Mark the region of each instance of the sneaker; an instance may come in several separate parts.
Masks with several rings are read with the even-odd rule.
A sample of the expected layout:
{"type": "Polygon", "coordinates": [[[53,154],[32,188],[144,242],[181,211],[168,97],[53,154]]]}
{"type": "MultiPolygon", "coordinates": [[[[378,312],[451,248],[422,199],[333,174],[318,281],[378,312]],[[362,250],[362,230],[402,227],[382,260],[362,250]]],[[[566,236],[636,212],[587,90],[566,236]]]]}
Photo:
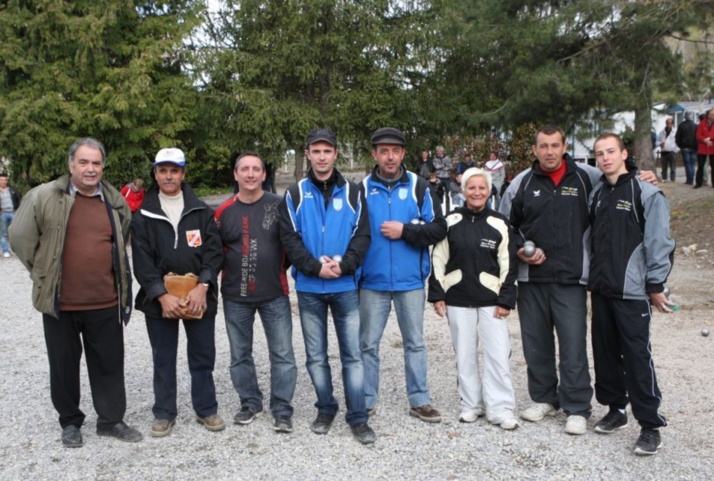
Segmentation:
{"type": "Polygon", "coordinates": [[[513,430],[519,427],[519,425],[518,421],[514,418],[509,418],[500,423],[500,427],[505,430],[509,430],[507,431],[513,430]]]}
{"type": "Polygon", "coordinates": [[[273,429],[275,432],[282,433],[291,433],[293,430],[291,419],[289,416],[275,416],[274,420],[273,429]]]}
{"type": "Polygon", "coordinates": [[[483,416],[482,411],[475,409],[465,409],[460,412],[459,418],[459,422],[466,423],[472,423],[476,421],[478,417],[483,416]]]}
{"type": "Polygon", "coordinates": [[[223,420],[220,415],[216,414],[212,414],[206,417],[197,416],[196,421],[204,426],[207,430],[215,432],[223,430],[225,428],[225,424],[223,420]]]}
{"type": "Polygon", "coordinates": [[[171,433],[172,429],[175,424],[175,420],[159,419],[155,419],[152,424],[150,433],[152,437],[163,437],[167,436],[171,433]]]}
{"type": "Polygon", "coordinates": [[[654,455],[662,445],[660,433],[658,429],[646,428],[642,428],[640,435],[635,445],[634,453],[638,455],[654,455]]]}
{"type": "Polygon", "coordinates": [[[136,442],[140,441],[144,438],[141,433],[135,429],[130,427],[123,422],[120,422],[110,427],[97,427],[96,432],[98,436],[109,436],[125,442],[136,442]]]}
{"type": "Polygon", "coordinates": [[[581,435],[586,433],[587,429],[587,420],[585,417],[578,415],[569,415],[567,418],[565,428],[565,432],[572,435],[581,435]]]}
{"type": "Polygon", "coordinates": [[[10,257],[10,253],[8,252],[4,252],[3,255],[4,258],[8,258],[10,257]]]}
{"type": "Polygon", "coordinates": [[[248,406],[243,406],[240,411],[234,417],[234,423],[246,425],[251,423],[262,413],[262,409],[256,410],[248,406]]]}
{"type": "Polygon", "coordinates": [[[423,421],[431,423],[437,423],[441,422],[441,416],[438,410],[434,409],[430,404],[426,404],[419,407],[412,408],[408,411],[410,416],[417,417],[423,421]]]}
{"type": "Polygon", "coordinates": [[[525,410],[521,412],[520,417],[526,421],[535,422],[541,421],[545,416],[555,416],[557,410],[556,410],[554,406],[548,403],[535,403],[525,410]]]}
{"type": "Polygon", "coordinates": [[[366,422],[351,426],[351,430],[353,434],[358,441],[363,444],[369,444],[374,443],[376,439],[376,435],[374,431],[370,428],[366,422]]]}
{"type": "Polygon", "coordinates": [[[611,409],[601,420],[596,423],[594,430],[596,433],[605,434],[613,433],[615,430],[624,428],[628,426],[628,418],[626,413],[616,409],[611,409]]]}
{"type": "Polygon", "coordinates": [[[311,426],[311,430],[316,434],[327,434],[335,418],[335,414],[318,413],[317,417],[311,426]]]}
{"type": "Polygon", "coordinates": [[[377,408],[375,407],[371,408],[366,409],[367,415],[371,417],[371,416],[376,415],[377,411],[377,408]]]}

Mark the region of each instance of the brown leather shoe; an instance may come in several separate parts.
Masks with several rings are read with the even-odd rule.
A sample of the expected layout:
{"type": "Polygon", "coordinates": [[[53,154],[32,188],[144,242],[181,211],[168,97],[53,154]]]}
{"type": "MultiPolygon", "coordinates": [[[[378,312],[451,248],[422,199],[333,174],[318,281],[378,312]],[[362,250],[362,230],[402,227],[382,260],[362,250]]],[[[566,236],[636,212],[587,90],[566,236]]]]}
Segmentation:
{"type": "Polygon", "coordinates": [[[431,423],[438,423],[442,421],[439,411],[434,408],[429,404],[427,404],[422,406],[409,409],[409,416],[417,417],[423,421],[431,423]]]}
{"type": "Polygon", "coordinates": [[[175,420],[159,419],[155,419],[152,424],[151,429],[151,437],[163,437],[167,436],[171,433],[172,429],[175,424],[175,420]]]}
{"type": "Polygon", "coordinates": [[[225,428],[225,424],[222,418],[217,414],[213,414],[206,417],[202,417],[198,416],[196,418],[197,422],[203,424],[206,429],[210,431],[220,431],[225,428]]]}

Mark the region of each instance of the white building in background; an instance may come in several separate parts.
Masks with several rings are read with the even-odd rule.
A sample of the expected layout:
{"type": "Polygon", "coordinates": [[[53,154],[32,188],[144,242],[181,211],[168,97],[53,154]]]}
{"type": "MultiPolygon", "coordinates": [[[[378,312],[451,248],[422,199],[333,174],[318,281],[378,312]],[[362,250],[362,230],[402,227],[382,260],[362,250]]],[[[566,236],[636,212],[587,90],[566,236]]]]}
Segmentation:
{"type": "MultiPolygon", "coordinates": [[[[594,163],[594,154],[593,150],[595,140],[600,133],[607,131],[613,132],[620,135],[628,130],[634,131],[634,125],[635,115],[634,111],[626,111],[613,114],[607,122],[607,125],[601,125],[601,122],[597,120],[592,120],[584,126],[577,127],[568,137],[569,149],[569,153],[575,160],[584,161],[592,159],[594,163]]],[[[666,104],[660,103],[654,105],[652,111],[652,130],[657,133],[664,129],[666,118],[673,116],[667,113],[666,104]]],[[[676,119],[674,124],[677,125],[676,119]]]]}

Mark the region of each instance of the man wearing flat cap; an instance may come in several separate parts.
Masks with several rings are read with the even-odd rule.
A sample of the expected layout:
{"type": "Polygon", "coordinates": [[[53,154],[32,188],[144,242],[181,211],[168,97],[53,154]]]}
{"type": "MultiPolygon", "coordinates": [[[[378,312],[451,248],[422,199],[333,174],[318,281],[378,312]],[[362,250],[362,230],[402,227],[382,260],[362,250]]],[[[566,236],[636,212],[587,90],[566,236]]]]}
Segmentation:
{"type": "Polygon", "coordinates": [[[423,316],[425,300],[425,283],[430,273],[429,246],[445,238],[447,231],[439,202],[433,201],[428,182],[403,166],[406,141],[404,134],[397,129],[388,127],[376,130],[371,139],[373,146],[372,155],[377,164],[371,173],[361,183],[367,205],[372,239],[363,264],[360,295],[360,343],[365,370],[365,384],[366,404],[369,414],[375,414],[379,388],[379,347],[393,301],[403,341],[407,395],[410,407],[409,414],[426,422],[441,422],[441,415],[430,403],[430,395],[427,385],[427,351],[423,333],[423,316]]]}
{"type": "Polygon", "coordinates": [[[281,222],[281,241],[292,264],[307,360],[307,368],[316,392],[318,414],[310,429],[317,434],[327,434],[338,411],[338,404],[333,394],[331,370],[328,360],[327,329],[327,309],[331,311],[338,341],[347,411],[346,419],[355,438],[363,444],[373,443],[376,437],[374,431],[367,425],[368,417],[365,407],[364,373],[359,340],[360,325],[358,284],[361,264],[370,241],[370,232],[365,204],[358,185],[346,180],[334,166],[338,153],[336,136],[330,129],[315,129],[308,133],[306,155],[311,165],[306,178],[289,187],[280,206],[281,222]]]}
{"type": "Polygon", "coordinates": [[[226,426],[217,412],[217,404],[213,373],[215,361],[215,319],[217,308],[217,277],[223,262],[223,247],[212,209],[198,198],[184,181],[186,164],[184,154],[179,148],[165,148],[157,153],[154,164],[155,182],[147,192],[140,210],[132,220],[131,233],[133,260],[135,275],[141,287],[134,306],[144,313],[153,356],[153,378],[155,402],[152,410],[155,418],[151,427],[151,436],[162,437],[170,434],[177,418],[177,396],[176,365],[180,319],[183,319],[187,340],[187,353],[191,382],[191,398],[197,421],[210,431],[220,431],[226,426]],[[181,275],[192,274],[198,279],[184,300],[171,294],[165,288],[164,277],[170,273],[181,275]]]}

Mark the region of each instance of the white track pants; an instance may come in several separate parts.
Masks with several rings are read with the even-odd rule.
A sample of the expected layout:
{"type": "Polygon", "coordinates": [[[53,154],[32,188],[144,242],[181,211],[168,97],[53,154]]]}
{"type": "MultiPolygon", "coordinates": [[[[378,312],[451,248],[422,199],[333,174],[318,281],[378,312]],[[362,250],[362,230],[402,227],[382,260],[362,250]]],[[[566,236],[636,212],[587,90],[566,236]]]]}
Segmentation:
{"type": "Polygon", "coordinates": [[[486,414],[488,421],[495,424],[499,424],[507,419],[514,417],[515,400],[509,364],[511,350],[507,320],[494,318],[495,306],[476,308],[468,308],[447,306],[447,315],[457,363],[458,388],[461,399],[462,410],[472,410],[486,414]],[[480,374],[478,349],[479,337],[483,345],[483,379],[480,374]]]}

